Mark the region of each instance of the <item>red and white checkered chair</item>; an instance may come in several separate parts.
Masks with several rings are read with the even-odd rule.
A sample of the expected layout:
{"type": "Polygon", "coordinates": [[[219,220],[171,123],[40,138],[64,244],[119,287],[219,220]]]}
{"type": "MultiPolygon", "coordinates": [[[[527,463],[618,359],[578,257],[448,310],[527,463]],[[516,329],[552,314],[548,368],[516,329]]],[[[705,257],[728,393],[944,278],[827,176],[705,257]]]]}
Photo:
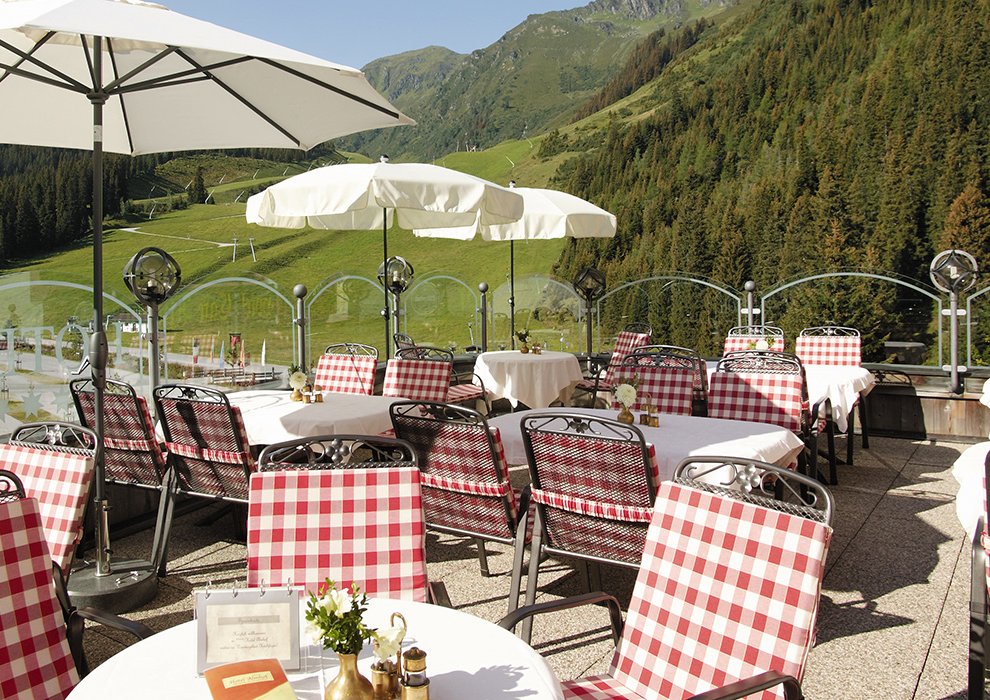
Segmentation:
{"type": "Polygon", "coordinates": [[[64,578],[68,578],[76,549],[82,538],[85,511],[94,470],[95,433],[77,425],[54,423],[39,423],[22,425],[12,436],[9,443],[0,444],[0,469],[12,472],[20,480],[25,495],[38,501],[48,548],[52,559],[60,570],[64,578]]]}
{"type": "MultiPolygon", "coordinates": [[[[857,329],[837,326],[805,327],[796,339],[796,354],[804,365],[845,366],[861,367],[861,335],[857,329]]],[[[848,416],[846,463],[853,465],[853,439],[855,424],[855,415],[858,411],[860,417],[863,449],[868,449],[869,445],[867,414],[864,409],[866,400],[864,396],[860,395],[848,416]]]]}
{"type": "MultiPolygon", "coordinates": [[[[799,459],[803,472],[814,476],[817,472],[817,439],[822,429],[826,431],[830,470],[829,481],[834,483],[836,471],[832,422],[813,420],[811,416],[818,416],[821,406],[809,407],[806,382],[800,361],[791,354],[769,351],[744,351],[730,354],[720,360],[710,379],[708,417],[774,424],[791,431],[805,442],[806,448],[799,459]]],[[[830,403],[825,399],[825,416],[830,415],[830,403]]]]}
{"type": "MultiPolygon", "coordinates": [[[[686,468],[698,467],[691,463],[677,467],[674,480],[661,483],[651,518],[638,576],[624,625],[616,598],[599,593],[523,607],[500,622],[508,630],[532,614],[603,602],[609,604],[617,646],[608,673],[564,682],[563,697],[596,700],[619,699],[749,698],[797,700],[815,628],[826,556],[831,535],[831,498],[827,490],[809,478],[760,462],[738,464],[738,486],[734,489],[700,483],[687,477],[686,468]],[[788,488],[786,501],[778,501],[769,493],[786,481],[800,482],[788,488]],[[813,494],[810,505],[798,501],[801,491],[813,494]]],[[[711,458],[720,467],[735,460],[711,458]]]]}
{"type": "Polygon", "coordinates": [[[127,631],[141,638],[149,637],[152,631],[143,625],[91,609],[63,608],[56,591],[57,581],[53,575],[51,555],[47,545],[41,509],[35,498],[0,501],[0,645],[0,696],[6,700],[52,700],[65,698],[87,670],[81,640],[85,618],[127,631]]]}
{"type": "Polygon", "coordinates": [[[633,357],[646,356],[649,363],[670,367],[692,369],[694,374],[693,383],[693,415],[707,416],[708,378],[708,372],[707,363],[696,350],[679,346],[665,345],[647,345],[636,349],[627,356],[627,362],[633,357]]]}
{"type": "MultiPolygon", "coordinates": [[[[163,486],[167,470],[166,460],[158,440],[146,400],[128,383],[107,379],[104,395],[104,418],[103,427],[105,474],[108,483],[157,491],[160,495],[158,520],[152,552],[158,552],[167,502],[163,496],[168,485],[163,486]]],[[[81,424],[91,429],[96,425],[95,395],[92,379],[72,380],[70,389],[81,424]]]]}
{"type": "Polygon", "coordinates": [[[406,446],[411,466],[358,469],[283,470],[258,472],[251,476],[248,523],[247,564],[249,586],[280,586],[290,583],[315,591],[328,577],[342,587],[360,586],[369,596],[422,601],[432,598],[428,583],[425,553],[425,529],[419,472],[411,446],[406,446]]]}
{"type": "MultiPolygon", "coordinates": [[[[156,387],[153,395],[168,454],[170,492],[164,522],[160,548],[157,554],[160,575],[165,575],[167,546],[175,498],[180,495],[246,505],[248,498],[248,477],[256,468],[239,408],[231,405],[226,394],[218,390],[202,386],[174,384],[156,387]]],[[[243,528],[243,521],[236,519],[238,529],[243,528]]]]}
{"type": "Polygon", "coordinates": [[[620,367],[626,355],[637,349],[650,343],[652,329],[648,324],[634,323],[626,326],[618,335],[608,364],[603,368],[597,363],[589,360],[589,376],[577,384],[575,388],[576,395],[582,392],[592,394],[592,406],[597,400],[597,392],[610,392],[616,379],[615,373],[620,367]]]}
{"type": "Polygon", "coordinates": [[[422,359],[415,359],[397,356],[388,360],[386,368],[382,392],[383,396],[398,397],[414,400],[446,403],[451,381],[452,363],[444,360],[422,359]]]}
{"type": "Polygon", "coordinates": [[[327,392],[373,395],[378,359],[378,350],[371,346],[354,343],[340,343],[329,345],[319,359],[312,384],[327,392]]]}
{"type": "Polygon", "coordinates": [[[730,329],[724,342],[723,356],[733,352],[752,350],[759,350],[779,352],[783,352],[785,347],[784,342],[784,334],[781,328],[773,326],[738,326],[730,329]],[[766,348],[756,347],[762,340],[768,344],[766,348]]]}
{"type": "MultiPolygon", "coordinates": [[[[464,405],[472,408],[476,407],[478,401],[484,402],[486,413],[492,412],[484,385],[480,378],[472,372],[454,372],[453,352],[441,348],[413,344],[411,347],[402,347],[396,351],[396,359],[413,360],[429,360],[445,362],[449,363],[451,368],[450,381],[445,399],[436,398],[405,396],[419,400],[443,402],[464,405]]],[[[397,345],[402,334],[395,334],[397,345]]]]}
{"type": "MultiPolygon", "coordinates": [[[[632,568],[638,567],[659,479],[659,471],[652,445],[647,443],[638,428],[594,415],[574,413],[540,413],[522,418],[521,427],[531,478],[531,499],[536,505],[536,523],[533,528],[525,603],[532,604],[535,600],[540,561],[544,554],[572,556],[584,563],[592,590],[599,588],[597,563],[604,562],[632,568]]],[[[518,599],[518,590],[511,590],[509,604],[510,610],[518,599]]],[[[528,641],[530,630],[526,622],[524,636],[528,641]]]]}
{"type": "Polygon", "coordinates": [[[514,545],[516,561],[513,566],[513,579],[509,589],[518,590],[520,583],[514,578],[521,575],[523,551],[526,533],[519,539],[520,512],[527,512],[530,503],[528,491],[520,492],[511,486],[499,431],[489,427],[484,417],[474,410],[448,404],[409,401],[395,403],[389,408],[395,435],[415,447],[422,475],[423,497],[428,527],[437,531],[473,538],[476,542],[482,575],[490,575],[485,548],[485,540],[514,545]]]}
{"type": "MultiPolygon", "coordinates": [[[[661,413],[684,415],[692,415],[695,401],[695,388],[697,371],[692,362],[685,360],[682,365],[676,366],[669,357],[657,354],[636,351],[627,355],[616,375],[636,380],[636,402],[630,407],[634,410],[646,410],[647,405],[653,406],[661,413]]],[[[619,403],[613,399],[612,408],[620,409],[619,403]]]]}

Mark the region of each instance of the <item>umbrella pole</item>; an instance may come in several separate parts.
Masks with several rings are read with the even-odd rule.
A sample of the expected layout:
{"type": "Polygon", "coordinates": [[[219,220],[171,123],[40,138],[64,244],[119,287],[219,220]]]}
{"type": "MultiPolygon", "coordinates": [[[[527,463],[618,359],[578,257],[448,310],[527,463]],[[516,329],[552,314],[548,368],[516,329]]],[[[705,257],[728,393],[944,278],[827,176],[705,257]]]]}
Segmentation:
{"type": "MultiPolygon", "coordinates": [[[[390,352],[391,343],[390,332],[390,323],[389,294],[387,285],[383,280],[384,304],[382,315],[384,320],[385,334],[385,357],[387,361],[391,357],[390,352]]],[[[388,251],[387,240],[387,209],[383,207],[383,270],[387,272],[388,251]]]]}
{"type": "Polygon", "coordinates": [[[515,350],[515,324],[514,313],[515,309],[514,286],[514,241],[510,239],[510,293],[509,297],[510,317],[510,334],[511,348],[515,350]]]}
{"type": "MultiPolygon", "coordinates": [[[[96,437],[94,452],[93,497],[96,557],[95,564],[74,571],[67,584],[71,604],[78,607],[90,606],[117,613],[129,611],[153,599],[158,591],[157,574],[149,561],[124,561],[119,563],[119,573],[115,575],[111,566],[104,445],[104,401],[108,350],[104,316],[102,243],[103,221],[103,108],[109,96],[102,84],[102,37],[96,36],[93,40],[93,68],[94,90],[86,95],[93,106],[92,186],[94,329],[90,342],[89,354],[94,392],[94,430],[96,437]]],[[[170,496],[163,485],[160,497],[163,503],[170,496]]]]}

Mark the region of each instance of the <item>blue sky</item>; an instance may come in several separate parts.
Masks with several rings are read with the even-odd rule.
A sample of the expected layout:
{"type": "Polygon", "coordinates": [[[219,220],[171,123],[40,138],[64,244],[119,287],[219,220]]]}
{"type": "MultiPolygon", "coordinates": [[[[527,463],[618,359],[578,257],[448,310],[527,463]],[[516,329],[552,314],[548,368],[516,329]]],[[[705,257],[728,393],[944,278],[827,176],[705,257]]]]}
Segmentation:
{"type": "Polygon", "coordinates": [[[505,33],[525,20],[527,15],[584,6],[588,0],[382,0],[282,0],[278,2],[251,0],[159,0],[171,9],[296,49],[325,59],[360,68],[376,58],[439,44],[462,54],[491,45],[505,33]]]}

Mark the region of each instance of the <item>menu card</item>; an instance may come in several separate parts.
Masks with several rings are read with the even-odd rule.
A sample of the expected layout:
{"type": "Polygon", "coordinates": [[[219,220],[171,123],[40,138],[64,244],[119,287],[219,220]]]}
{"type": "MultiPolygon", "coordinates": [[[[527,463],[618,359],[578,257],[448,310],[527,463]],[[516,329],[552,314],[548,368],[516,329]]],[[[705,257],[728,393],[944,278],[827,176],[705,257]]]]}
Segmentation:
{"type": "Polygon", "coordinates": [[[290,685],[281,665],[277,659],[272,658],[226,664],[209,669],[204,674],[212,697],[216,700],[295,700],[297,697],[290,685]]]}

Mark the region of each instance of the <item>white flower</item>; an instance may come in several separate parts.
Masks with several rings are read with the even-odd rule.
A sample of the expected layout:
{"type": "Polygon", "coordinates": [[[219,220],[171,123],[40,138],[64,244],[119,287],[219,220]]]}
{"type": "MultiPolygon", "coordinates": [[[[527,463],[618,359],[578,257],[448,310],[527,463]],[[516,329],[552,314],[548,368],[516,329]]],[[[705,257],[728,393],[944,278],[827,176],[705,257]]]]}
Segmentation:
{"type": "Polygon", "coordinates": [[[375,641],[374,648],[374,653],[379,661],[385,662],[398,653],[401,647],[401,643],[404,638],[406,631],[404,627],[398,626],[390,626],[392,627],[380,628],[372,634],[375,641]]]}
{"type": "Polygon", "coordinates": [[[324,606],[329,614],[335,614],[338,618],[342,618],[351,607],[352,596],[348,589],[341,589],[339,590],[331,590],[326,593],[324,597],[325,602],[324,606]]]}
{"type": "Polygon", "coordinates": [[[768,342],[764,339],[758,339],[755,344],[755,349],[759,351],[766,351],[770,349],[768,342]]]}
{"type": "Polygon", "coordinates": [[[318,645],[322,644],[323,636],[323,631],[311,621],[307,621],[304,630],[305,637],[311,640],[313,644],[318,645]]]}
{"type": "Polygon", "coordinates": [[[306,374],[300,371],[296,371],[291,374],[288,379],[289,386],[294,389],[302,389],[307,384],[308,380],[306,374]]]}
{"type": "Polygon", "coordinates": [[[632,386],[628,384],[620,384],[615,388],[614,393],[615,400],[627,408],[631,406],[636,400],[636,389],[632,386]]]}

